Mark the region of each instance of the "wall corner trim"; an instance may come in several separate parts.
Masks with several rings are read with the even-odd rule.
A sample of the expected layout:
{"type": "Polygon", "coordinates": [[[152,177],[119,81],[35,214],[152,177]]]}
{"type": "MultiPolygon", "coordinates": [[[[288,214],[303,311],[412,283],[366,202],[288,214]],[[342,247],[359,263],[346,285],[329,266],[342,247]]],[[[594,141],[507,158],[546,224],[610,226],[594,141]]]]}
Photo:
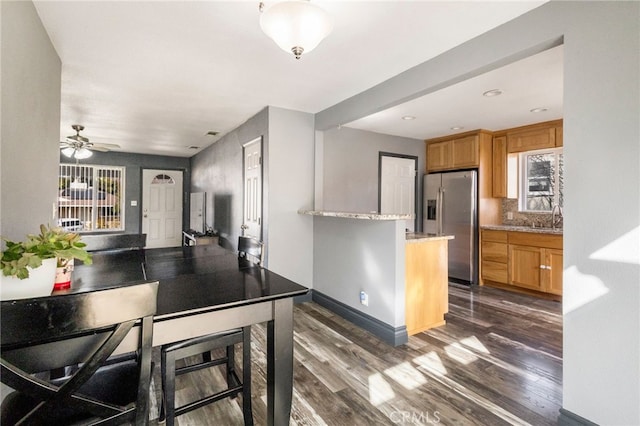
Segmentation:
{"type": "Polygon", "coordinates": [[[351,322],[376,336],[386,343],[393,346],[399,346],[408,343],[408,336],[406,326],[396,327],[395,328],[371,316],[357,310],[322,293],[312,289],[311,292],[313,301],[341,316],[351,322]]]}
{"type": "Polygon", "coordinates": [[[592,422],[586,419],[563,408],[560,408],[560,414],[558,418],[558,423],[557,421],[558,426],[598,426],[597,423],[592,422]]]}

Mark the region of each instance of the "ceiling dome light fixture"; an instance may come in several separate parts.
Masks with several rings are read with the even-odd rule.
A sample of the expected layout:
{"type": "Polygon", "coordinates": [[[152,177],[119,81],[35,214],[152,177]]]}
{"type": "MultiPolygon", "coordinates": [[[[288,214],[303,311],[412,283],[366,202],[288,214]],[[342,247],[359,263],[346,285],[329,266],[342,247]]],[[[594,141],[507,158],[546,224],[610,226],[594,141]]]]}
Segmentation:
{"type": "Polygon", "coordinates": [[[547,108],[541,107],[537,107],[539,108],[534,108],[529,111],[532,113],[538,113],[547,111],[547,108]]]}
{"type": "Polygon", "coordinates": [[[267,35],[282,49],[287,52],[292,52],[298,60],[303,53],[307,53],[313,50],[333,30],[333,25],[331,17],[327,12],[305,0],[291,0],[277,3],[265,9],[264,3],[260,2],[260,25],[263,31],[267,35]]]}

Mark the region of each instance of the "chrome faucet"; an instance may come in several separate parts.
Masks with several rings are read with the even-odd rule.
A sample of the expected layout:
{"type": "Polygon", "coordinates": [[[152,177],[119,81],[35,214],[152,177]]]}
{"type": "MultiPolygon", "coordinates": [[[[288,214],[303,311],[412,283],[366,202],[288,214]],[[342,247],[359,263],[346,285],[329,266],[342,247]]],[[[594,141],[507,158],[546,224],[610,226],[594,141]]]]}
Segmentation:
{"type": "Polygon", "coordinates": [[[554,204],[553,208],[552,209],[552,228],[555,229],[562,223],[563,217],[562,209],[558,204],[554,204]]]}

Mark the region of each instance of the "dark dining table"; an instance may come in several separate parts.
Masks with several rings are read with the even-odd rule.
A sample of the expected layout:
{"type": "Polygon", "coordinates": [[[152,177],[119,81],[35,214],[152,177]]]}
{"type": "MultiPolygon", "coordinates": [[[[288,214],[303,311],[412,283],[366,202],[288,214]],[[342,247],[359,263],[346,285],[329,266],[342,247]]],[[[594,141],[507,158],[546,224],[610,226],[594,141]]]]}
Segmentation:
{"type": "MultiPolygon", "coordinates": [[[[293,298],[308,292],[307,288],[266,269],[239,258],[235,253],[216,245],[197,246],[94,252],[92,265],[76,264],[70,289],[57,291],[52,294],[74,293],[134,284],[146,281],[159,281],[157,304],[157,312],[154,318],[153,346],[158,346],[208,334],[260,323],[267,323],[267,421],[269,425],[289,425],[293,382],[293,298]]],[[[133,331],[119,348],[118,352],[125,352],[136,347],[137,334],[133,331]]]]}

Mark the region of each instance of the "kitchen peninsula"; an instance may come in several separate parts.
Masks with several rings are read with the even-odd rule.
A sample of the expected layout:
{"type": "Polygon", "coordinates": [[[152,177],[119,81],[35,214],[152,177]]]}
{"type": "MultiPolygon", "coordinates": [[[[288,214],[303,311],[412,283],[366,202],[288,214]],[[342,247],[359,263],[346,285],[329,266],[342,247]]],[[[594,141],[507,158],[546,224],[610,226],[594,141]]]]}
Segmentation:
{"type": "Polygon", "coordinates": [[[300,210],[299,214],[313,216],[314,240],[313,300],[337,313],[374,334],[386,342],[395,346],[406,343],[409,335],[444,324],[444,315],[447,310],[447,284],[448,270],[447,263],[448,241],[452,237],[421,234],[409,234],[405,232],[406,220],[415,219],[413,214],[387,214],[300,210]]]}

